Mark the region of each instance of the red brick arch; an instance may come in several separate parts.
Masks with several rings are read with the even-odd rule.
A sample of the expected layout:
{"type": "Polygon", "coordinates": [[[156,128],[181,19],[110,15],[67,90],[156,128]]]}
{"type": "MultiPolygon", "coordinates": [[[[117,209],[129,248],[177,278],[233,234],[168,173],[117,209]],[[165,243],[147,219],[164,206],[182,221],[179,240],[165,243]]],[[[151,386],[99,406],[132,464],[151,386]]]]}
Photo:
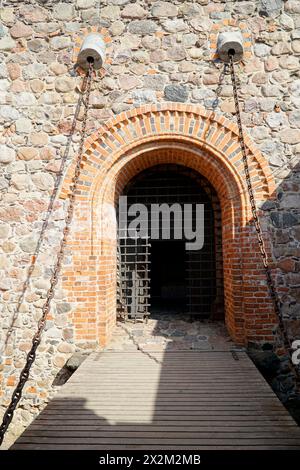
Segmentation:
{"type": "MultiPolygon", "coordinates": [[[[222,213],[225,311],[226,324],[232,337],[237,343],[244,344],[248,341],[271,341],[274,318],[266,287],[257,244],[251,224],[251,212],[243,172],[242,158],[239,147],[237,126],[222,116],[217,116],[201,107],[192,105],[166,103],[162,105],[149,105],[122,113],[110,121],[87,139],[81,178],[79,185],[73,229],[69,241],[70,256],[63,275],[63,287],[67,290],[68,299],[74,306],[71,316],[77,340],[100,342],[103,346],[108,340],[115,321],[116,291],[115,231],[116,221],[114,209],[116,198],[130,179],[144,169],[162,163],[174,163],[195,169],[209,180],[217,192],[220,200],[222,213]]],[[[273,196],[275,186],[274,181],[267,162],[247,136],[246,142],[256,200],[260,204],[273,196]]],[[[67,197],[74,167],[72,163],[63,184],[61,198],[67,197]]]]}

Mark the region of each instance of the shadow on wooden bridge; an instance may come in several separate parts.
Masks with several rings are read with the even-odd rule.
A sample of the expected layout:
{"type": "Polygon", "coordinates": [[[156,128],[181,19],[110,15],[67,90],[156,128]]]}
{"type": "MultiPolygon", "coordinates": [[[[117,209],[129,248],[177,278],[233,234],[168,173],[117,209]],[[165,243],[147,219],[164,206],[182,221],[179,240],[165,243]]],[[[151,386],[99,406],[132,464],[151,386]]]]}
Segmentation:
{"type": "Polygon", "coordinates": [[[38,417],[15,443],[12,449],[56,449],[75,450],[92,449],[96,450],[133,449],[147,450],[156,449],[174,450],[233,449],[300,449],[300,430],[246,354],[238,351],[235,359],[230,351],[168,351],[151,352],[150,356],[140,351],[126,352],[104,352],[91,354],[38,417]]]}

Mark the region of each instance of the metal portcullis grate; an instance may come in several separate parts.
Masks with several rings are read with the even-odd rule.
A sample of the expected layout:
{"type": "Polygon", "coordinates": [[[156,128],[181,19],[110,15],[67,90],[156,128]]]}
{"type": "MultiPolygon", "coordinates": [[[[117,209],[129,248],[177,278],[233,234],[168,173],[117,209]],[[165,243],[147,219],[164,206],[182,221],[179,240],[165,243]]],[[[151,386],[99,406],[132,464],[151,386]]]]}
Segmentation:
{"type": "Polygon", "coordinates": [[[120,230],[118,244],[119,260],[118,264],[119,290],[118,296],[129,317],[144,318],[156,311],[178,311],[203,318],[223,318],[223,278],[220,204],[216,192],[206,179],[192,170],[175,164],[167,165],[159,165],[143,171],[128,184],[123,193],[127,198],[128,207],[133,204],[143,204],[147,209],[148,232],[146,238],[130,238],[124,231],[120,230]],[[190,217],[195,217],[196,204],[204,204],[204,244],[201,250],[186,250],[186,240],[183,229],[181,241],[174,237],[175,218],[171,218],[170,239],[165,240],[159,219],[151,216],[151,205],[156,204],[166,204],[170,206],[175,203],[180,204],[183,210],[186,203],[193,207],[190,217]],[[159,236],[153,239],[152,226],[160,226],[159,236]]]}
{"type": "Polygon", "coordinates": [[[122,237],[122,233],[119,233],[118,241],[119,245],[119,254],[118,279],[119,289],[118,302],[121,316],[123,314],[125,318],[129,317],[135,319],[146,319],[149,315],[149,301],[150,297],[149,286],[149,260],[150,246],[148,238],[137,238],[122,237]]]}

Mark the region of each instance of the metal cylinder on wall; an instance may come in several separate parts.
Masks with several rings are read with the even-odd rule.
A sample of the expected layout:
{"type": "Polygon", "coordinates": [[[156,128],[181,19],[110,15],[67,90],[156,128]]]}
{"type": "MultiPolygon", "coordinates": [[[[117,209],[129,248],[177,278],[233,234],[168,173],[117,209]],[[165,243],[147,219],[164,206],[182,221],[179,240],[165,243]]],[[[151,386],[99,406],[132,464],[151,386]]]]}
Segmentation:
{"type": "Polygon", "coordinates": [[[217,44],[217,48],[220,59],[224,62],[229,62],[230,60],[229,56],[232,55],[234,59],[234,62],[238,62],[242,60],[244,51],[243,44],[243,39],[242,34],[238,31],[232,31],[228,32],[223,32],[219,34],[217,44]]]}

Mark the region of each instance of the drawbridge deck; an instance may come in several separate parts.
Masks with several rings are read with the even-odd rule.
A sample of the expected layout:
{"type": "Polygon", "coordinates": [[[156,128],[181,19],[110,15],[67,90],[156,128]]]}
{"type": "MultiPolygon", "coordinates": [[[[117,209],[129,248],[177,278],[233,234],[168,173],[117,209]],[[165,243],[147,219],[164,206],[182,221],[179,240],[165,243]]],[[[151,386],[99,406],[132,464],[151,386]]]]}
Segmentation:
{"type": "Polygon", "coordinates": [[[221,352],[209,351],[151,352],[158,362],[139,351],[133,352],[104,352],[91,354],[39,416],[26,430],[11,449],[90,449],[101,450],[124,449],[185,449],[189,450],[216,449],[300,449],[300,430],[246,354],[242,352],[236,353],[237,361],[229,351],[221,352]]]}

